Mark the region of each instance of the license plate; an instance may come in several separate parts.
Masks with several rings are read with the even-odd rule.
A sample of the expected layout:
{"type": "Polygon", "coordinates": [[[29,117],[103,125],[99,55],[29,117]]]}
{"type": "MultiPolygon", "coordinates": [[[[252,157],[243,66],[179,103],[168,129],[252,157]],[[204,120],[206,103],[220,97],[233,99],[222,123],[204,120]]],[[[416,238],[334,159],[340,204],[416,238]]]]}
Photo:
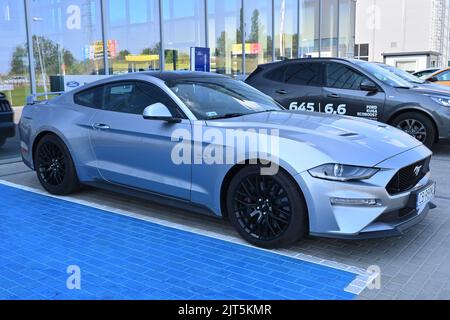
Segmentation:
{"type": "Polygon", "coordinates": [[[416,203],[417,208],[419,208],[426,204],[434,199],[436,187],[436,185],[434,182],[433,184],[429,186],[418,194],[417,199],[417,205],[416,203]]]}

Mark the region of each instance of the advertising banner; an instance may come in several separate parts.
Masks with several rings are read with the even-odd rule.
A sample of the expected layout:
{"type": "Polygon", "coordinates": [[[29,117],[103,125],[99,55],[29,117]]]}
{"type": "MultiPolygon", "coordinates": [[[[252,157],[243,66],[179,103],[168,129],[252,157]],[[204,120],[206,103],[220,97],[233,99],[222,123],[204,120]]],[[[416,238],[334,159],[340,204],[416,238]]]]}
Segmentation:
{"type": "Polygon", "coordinates": [[[83,85],[94,82],[99,80],[104,79],[111,76],[105,75],[67,75],[65,76],[64,77],[64,91],[67,92],[75,89],[83,85]]]}
{"type": "Polygon", "coordinates": [[[210,48],[200,47],[191,47],[191,70],[194,71],[210,72],[210,48]]]}

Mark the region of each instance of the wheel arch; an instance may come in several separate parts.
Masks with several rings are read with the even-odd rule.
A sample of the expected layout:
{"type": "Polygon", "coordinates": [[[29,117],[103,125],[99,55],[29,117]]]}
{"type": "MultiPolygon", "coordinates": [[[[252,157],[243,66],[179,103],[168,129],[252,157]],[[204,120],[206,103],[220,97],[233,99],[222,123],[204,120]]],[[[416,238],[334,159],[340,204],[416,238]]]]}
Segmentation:
{"type": "MultiPolygon", "coordinates": [[[[54,131],[49,129],[45,129],[38,133],[33,140],[31,152],[31,159],[33,164],[33,168],[36,169],[35,167],[35,163],[34,162],[36,149],[39,142],[44,137],[48,135],[53,135],[60,139],[66,146],[68,149],[73,160],[75,160],[74,158],[74,154],[73,153],[70,145],[61,135],[54,131]]],[[[76,166],[76,164],[75,163],[75,168],[76,166]]]]}
{"type": "Polygon", "coordinates": [[[407,106],[400,109],[401,110],[397,110],[392,114],[390,115],[387,121],[388,124],[392,124],[395,118],[396,118],[401,115],[411,112],[413,112],[421,114],[428,118],[433,124],[434,128],[436,132],[435,142],[438,142],[440,134],[438,125],[432,114],[429,112],[420,108],[413,107],[409,106],[407,106]]]}
{"type": "MultiPolygon", "coordinates": [[[[247,160],[236,164],[228,170],[222,182],[220,189],[220,206],[223,219],[224,218],[228,218],[228,214],[226,206],[226,194],[229,186],[234,176],[245,167],[251,165],[255,163],[260,163],[260,159],[255,159],[251,160],[247,160]]],[[[292,172],[286,168],[282,165],[278,165],[279,170],[281,170],[287,174],[291,178],[292,182],[296,187],[301,195],[304,199],[308,212],[307,216],[308,222],[309,227],[309,213],[308,204],[305,197],[304,193],[299,185],[296,181],[292,172]]]]}

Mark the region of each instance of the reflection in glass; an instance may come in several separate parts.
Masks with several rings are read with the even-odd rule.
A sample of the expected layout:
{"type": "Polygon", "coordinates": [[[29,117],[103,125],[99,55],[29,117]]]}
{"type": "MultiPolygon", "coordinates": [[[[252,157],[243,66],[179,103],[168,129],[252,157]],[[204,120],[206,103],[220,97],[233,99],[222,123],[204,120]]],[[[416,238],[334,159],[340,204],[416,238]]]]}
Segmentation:
{"type": "Polygon", "coordinates": [[[272,0],[245,0],[245,32],[246,36],[245,41],[245,51],[246,57],[245,61],[246,69],[246,73],[249,74],[255,70],[258,65],[267,62],[272,61],[272,0]]]}
{"type": "Polygon", "coordinates": [[[33,49],[38,91],[50,91],[50,77],[57,75],[80,74],[104,74],[100,10],[100,1],[94,0],[62,0],[57,2],[41,0],[29,1],[32,18],[29,23],[33,37],[33,49]]]}
{"type": "Polygon", "coordinates": [[[211,49],[211,71],[223,74],[235,75],[242,74],[242,19],[241,0],[207,0],[208,12],[208,42],[211,49]]]}
{"type": "MultiPolygon", "coordinates": [[[[196,46],[209,47],[211,51],[211,71],[231,75],[249,74],[260,64],[272,61],[272,53],[276,59],[287,58],[329,56],[354,57],[355,0],[111,0],[27,0],[30,7],[31,18],[29,22],[31,33],[38,92],[51,89],[50,77],[56,75],[83,74],[104,74],[104,45],[102,35],[101,3],[104,3],[104,14],[107,54],[110,74],[118,74],[146,70],[161,70],[161,60],[166,70],[184,70],[190,68],[190,48],[196,46]],[[161,21],[163,26],[164,56],[161,58],[161,21]],[[205,27],[205,2],[207,6],[205,27]]],[[[0,0],[0,35],[3,43],[0,52],[0,84],[14,82],[14,89],[11,93],[14,104],[22,104],[29,85],[27,66],[28,62],[26,42],[24,0],[0,0]]]]}
{"type": "Polygon", "coordinates": [[[163,0],[164,41],[165,55],[165,70],[190,70],[190,48],[197,46],[205,46],[205,21],[204,17],[205,11],[204,4],[204,0],[163,0]]]}
{"type": "Polygon", "coordinates": [[[1,41],[0,60],[0,84],[1,90],[6,96],[12,105],[17,106],[23,106],[25,102],[25,97],[30,93],[30,86],[28,57],[25,24],[25,14],[23,1],[11,0],[0,0],[0,37],[1,41]]]}
{"type": "Polygon", "coordinates": [[[319,41],[320,37],[319,33],[320,27],[320,2],[316,0],[300,0],[299,3],[300,35],[299,33],[300,43],[300,57],[318,57],[320,48],[319,47],[319,41]]]}
{"type": "Polygon", "coordinates": [[[338,16],[339,12],[338,5],[339,0],[322,0],[322,25],[320,29],[321,31],[321,57],[337,57],[338,35],[338,16]]]}
{"type": "Polygon", "coordinates": [[[356,2],[353,0],[340,0],[339,3],[340,6],[339,11],[339,56],[342,57],[353,58],[355,55],[354,47],[355,43],[355,20],[356,2]]]}
{"type": "Polygon", "coordinates": [[[275,28],[275,57],[278,61],[281,57],[288,58],[298,58],[298,36],[297,32],[298,26],[298,18],[297,14],[298,10],[298,0],[275,0],[274,24],[275,28]]]}
{"type": "Polygon", "coordinates": [[[160,39],[159,16],[159,0],[106,0],[106,27],[108,38],[109,63],[110,73],[114,74],[118,74],[148,70],[160,70],[160,39]]]}

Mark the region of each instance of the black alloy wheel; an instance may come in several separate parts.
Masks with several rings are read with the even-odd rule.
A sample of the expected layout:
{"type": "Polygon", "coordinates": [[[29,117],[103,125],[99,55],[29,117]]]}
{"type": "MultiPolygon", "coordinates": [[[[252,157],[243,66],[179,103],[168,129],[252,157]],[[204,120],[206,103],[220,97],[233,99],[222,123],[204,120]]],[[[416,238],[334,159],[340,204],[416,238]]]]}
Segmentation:
{"type": "Polygon", "coordinates": [[[289,245],[306,235],[308,228],[307,208],[304,198],[296,183],[289,174],[281,170],[275,175],[261,175],[260,166],[246,166],[234,176],[229,187],[227,197],[227,213],[231,222],[244,239],[255,245],[267,248],[279,247],[289,245]]]}
{"type": "Polygon", "coordinates": [[[34,153],[34,162],[37,175],[41,184],[49,193],[59,195],[67,195],[76,191],[81,187],[78,179],[73,161],[68,149],[62,140],[56,136],[51,134],[48,134],[39,140],[34,153]]]}
{"type": "Polygon", "coordinates": [[[43,181],[47,184],[53,186],[57,186],[63,183],[67,173],[66,170],[66,163],[65,157],[63,153],[57,145],[51,142],[44,142],[39,149],[37,156],[38,156],[38,160],[39,166],[37,169],[40,176],[43,181]]]}
{"type": "Polygon", "coordinates": [[[246,177],[240,183],[234,198],[234,212],[241,227],[254,238],[266,241],[272,240],[284,233],[291,220],[292,210],[289,199],[286,192],[278,182],[270,176],[261,176],[257,173],[246,177]]]}

